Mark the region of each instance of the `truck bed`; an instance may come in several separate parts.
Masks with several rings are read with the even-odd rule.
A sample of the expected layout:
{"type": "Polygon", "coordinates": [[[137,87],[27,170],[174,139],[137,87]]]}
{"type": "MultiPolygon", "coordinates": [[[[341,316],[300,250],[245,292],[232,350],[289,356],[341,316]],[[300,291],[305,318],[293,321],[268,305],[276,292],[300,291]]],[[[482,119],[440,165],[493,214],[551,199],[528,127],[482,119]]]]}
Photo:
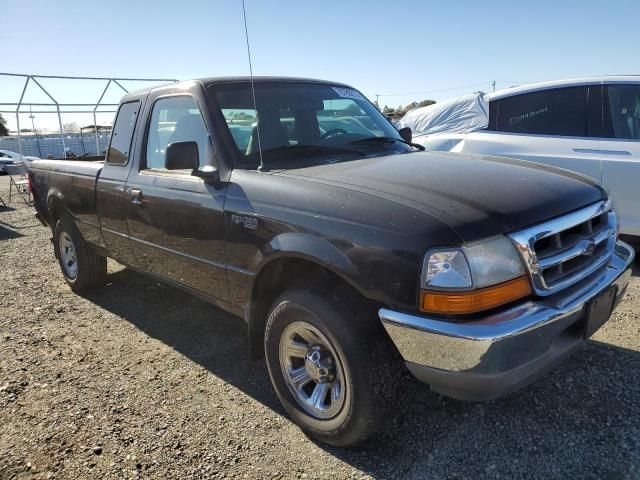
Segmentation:
{"type": "Polygon", "coordinates": [[[93,242],[97,241],[100,246],[99,222],[97,212],[95,187],[97,178],[103,166],[103,162],[81,162],[69,160],[35,160],[30,166],[30,175],[36,209],[44,220],[51,223],[47,216],[51,203],[59,200],[61,205],[73,216],[79,229],[86,238],[93,242]]]}
{"type": "Polygon", "coordinates": [[[55,160],[41,159],[31,163],[30,170],[40,170],[50,172],[58,172],[86,176],[90,176],[95,178],[97,174],[101,169],[103,165],[103,161],[88,161],[66,160],[55,160]]]}

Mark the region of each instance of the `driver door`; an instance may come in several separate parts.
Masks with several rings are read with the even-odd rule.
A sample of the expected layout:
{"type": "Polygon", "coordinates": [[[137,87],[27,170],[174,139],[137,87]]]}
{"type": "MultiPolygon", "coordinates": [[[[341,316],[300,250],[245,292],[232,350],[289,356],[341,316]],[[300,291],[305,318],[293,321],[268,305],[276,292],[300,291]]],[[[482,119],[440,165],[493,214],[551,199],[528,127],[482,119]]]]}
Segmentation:
{"type": "Polygon", "coordinates": [[[225,246],[223,208],[226,190],[223,183],[209,184],[188,170],[165,170],[165,152],[168,145],[175,142],[194,141],[198,144],[200,166],[206,164],[206,155],[212,155],[207,129],[196,96],[187,93],[158,96],[150,100],[146,118],[149,118],[142,147],[139,168],[131,172],[127,185],[129,198],[128,213],[128,226],[135,255],[141,267],[152,273],[222,301],[228,301],[228,292],[225,277],[225,246]]]}

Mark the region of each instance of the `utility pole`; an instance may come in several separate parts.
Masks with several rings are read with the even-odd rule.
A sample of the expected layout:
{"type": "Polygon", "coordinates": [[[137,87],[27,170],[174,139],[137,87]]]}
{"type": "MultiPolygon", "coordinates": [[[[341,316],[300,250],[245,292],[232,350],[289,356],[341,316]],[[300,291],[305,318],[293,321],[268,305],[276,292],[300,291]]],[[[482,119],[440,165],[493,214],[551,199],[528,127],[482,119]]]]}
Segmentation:
{"type": "Polygon", "coordinates": [[[40,147],[38,135],[35,128],[34,121],[35,116],[33,114],[31,104],[30,106],[30,113],[29,117],[31,120],[32,126],[32,130],[35,135],[36,139],[36,142],[38,150],[38,157],[42,157],[41,149],[40,147]]]}
{"type": "Polygon", "coordinates": [[[493,82],[492,80],[492,89],[494,93],[495,91],[496,83],[495,79],[493,82]]]}
{"type": "Polygon", "coordinates": [[[376,106],[379,110],[380,109],[379,102],[379,96],[381,95],[377,94],[375,95],[376,99],[376,106]]]}

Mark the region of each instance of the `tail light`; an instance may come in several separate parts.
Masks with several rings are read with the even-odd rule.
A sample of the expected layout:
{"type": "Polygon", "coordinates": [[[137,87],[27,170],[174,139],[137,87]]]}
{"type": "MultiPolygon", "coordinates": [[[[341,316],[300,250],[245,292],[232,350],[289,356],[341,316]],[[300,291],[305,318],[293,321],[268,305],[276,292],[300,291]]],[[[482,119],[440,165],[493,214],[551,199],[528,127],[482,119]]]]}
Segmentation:
{"type": "Polygon", "coordinates": [[[30,171],[27,176],[28,184],[28,190],[33,197],[35,194],[35,192],[33,186],[33,179],[32,175],[33,175],[30,171]]]}

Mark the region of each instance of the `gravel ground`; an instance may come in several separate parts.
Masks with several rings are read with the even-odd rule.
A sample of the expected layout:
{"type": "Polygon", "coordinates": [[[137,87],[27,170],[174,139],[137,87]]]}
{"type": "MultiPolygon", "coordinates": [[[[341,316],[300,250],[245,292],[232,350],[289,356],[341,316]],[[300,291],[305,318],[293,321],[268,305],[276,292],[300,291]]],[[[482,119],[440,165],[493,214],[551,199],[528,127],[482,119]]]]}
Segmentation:
{"type": "MultiPolygon", "coordinates": [[[[501,400],[478,404],[455,401],[430,392],[426,386],[408,378],[399,394],[397,415],[389,420],[389,431],[354,451],[329,448],[312,442],[286,418],[269,383],[265,363],[248,361],[245,325],[241,321],[193,297],[110,262],[109,285],[83,297],[71,293],[58,270],[47,229],[38,224],[27,207],[12,202],[10,209],[0,209],[0,479],[27,478],[438,478],[640,478],[640,281],[637,268],[626,298],[603,329],[565,364],[527,389],[501,400]]],[[[0,195],[7,199],[8,177],[0,177],[0,195]]]]}

